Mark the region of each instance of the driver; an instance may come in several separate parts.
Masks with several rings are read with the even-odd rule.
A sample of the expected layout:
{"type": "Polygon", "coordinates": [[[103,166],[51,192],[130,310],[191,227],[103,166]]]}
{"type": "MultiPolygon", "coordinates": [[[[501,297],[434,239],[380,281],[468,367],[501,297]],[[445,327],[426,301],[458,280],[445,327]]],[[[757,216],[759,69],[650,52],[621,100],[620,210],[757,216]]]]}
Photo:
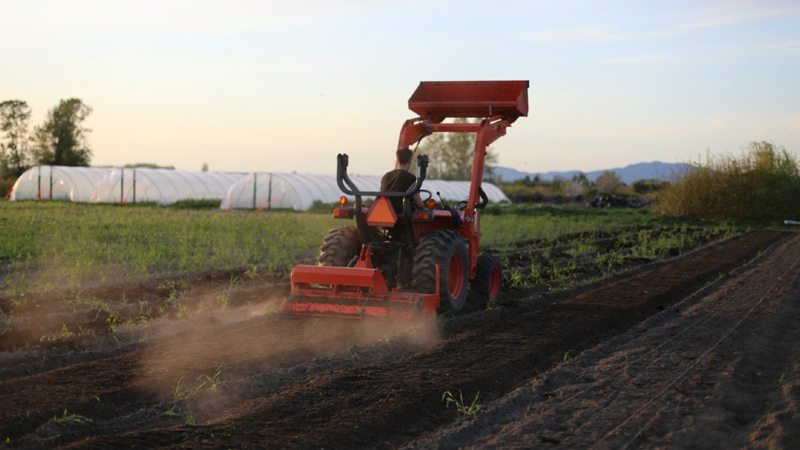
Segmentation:
{"type": "MultiPolygon", "coordinates": [[[[409,170],[414,152],[407,148],[402,148],[396,151],[396,158],[395,169],[386,173],[381,180],[381,191],[406,192],[416,181],[416,176],[410,173],[409,170]]],[[[395,211],[400,216],[403,212],[403,197],[389,197],[395,211]]],[[[425,208],[419,193],[413,195],[413,200],[417,208],[425,208]]]]}

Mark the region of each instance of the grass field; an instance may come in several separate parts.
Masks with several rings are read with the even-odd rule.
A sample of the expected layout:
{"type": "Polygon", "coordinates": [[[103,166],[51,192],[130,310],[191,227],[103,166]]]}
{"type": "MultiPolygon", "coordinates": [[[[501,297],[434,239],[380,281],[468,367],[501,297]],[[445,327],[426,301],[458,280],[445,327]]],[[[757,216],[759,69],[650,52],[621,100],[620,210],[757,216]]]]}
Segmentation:
{"type": "MultiPolygon", "coordinates": [[[[313,262],[318,246],[327,229],[349,223],[332,219],[329,214],[320,212],[301,213],[288,211],[252,212],[222,212],[215,209],[187,209],[150,206],[124,207],[112,205],[92,205],[56,202],[2,202],[0,206],[0,227],[3,237],[0,243],[0,269],[4,295],[12,297],[27,293],[66,287],[76,289],[88,282],[144,278],[155,275],[190,273],[202,271],[253,268],[272,275],[285,275],[296,262],[313,262]]],[[[489,208],[482,217],[483,246],[503,249],[523,240],[531,240],[542,246],[562,235],[603,230],[607,231],[633,227],[678,227],[686,225],[665,222],[646,210],[604,210],[552,207],[521,206],[506,208],[489,208]]],[[[575,242],[575,246],[590,246],[591,234],[575,242]]]]}

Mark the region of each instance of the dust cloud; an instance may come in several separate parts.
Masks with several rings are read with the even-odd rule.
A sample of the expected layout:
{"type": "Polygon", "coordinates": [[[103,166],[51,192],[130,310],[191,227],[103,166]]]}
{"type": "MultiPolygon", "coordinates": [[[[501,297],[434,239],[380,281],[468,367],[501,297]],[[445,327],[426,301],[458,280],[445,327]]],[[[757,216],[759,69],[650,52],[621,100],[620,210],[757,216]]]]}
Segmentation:
{"type": "MultiPolygon", "coordinates": [[[[413,320],[358,320],[286,316],[278,313],[283,298],[274,296],[264,303],[217,311],[185,321],[181,326],[183,331],[151,340],[150,345],[142,353],[141,364],[144,381],[140,384],[168,402],[177,381],[183,379],[187,389],[194,389],[221,367],[225,368],[219,378],[227,384],[225,389],[208,398],[215,405],[227,403],[225,396],[240,397],[250,384],[246,380],[258,379],[276,371],[320,364],[320,359],[337,358],[349,364],[366,364],[377,358],[382,358],[432,344],[441,338],[435,321],[425,319],[413,320]]],[[[307,374],[307,368],[303,368],[296,373],[307,374]]]]}

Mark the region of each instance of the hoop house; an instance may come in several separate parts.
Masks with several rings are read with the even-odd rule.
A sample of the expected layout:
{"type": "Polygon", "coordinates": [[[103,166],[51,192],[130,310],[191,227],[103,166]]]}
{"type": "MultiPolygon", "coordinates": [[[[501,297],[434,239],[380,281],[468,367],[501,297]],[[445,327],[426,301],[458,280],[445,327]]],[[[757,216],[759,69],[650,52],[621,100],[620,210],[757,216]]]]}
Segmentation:
{"type": "Polygon", "coordinates": [[[75,202],[89,202],[95,188],[100,182],[111,170],[103,168],[74,167],[60,166],[37,166],[29,169],[22,174],[15,183],[9,199],[13,201],[45,199],[43,200],[69,200],[75,202]]]}
{"type": "Polygon", "coordinates": [[[123,203],[152,202],[162,205],[170,205],[182,200],[222,200],[231,186],[243,176],[242,174],[214,172],[194,172],[164,169],[137,168],[135,169],[113,169],[108,172],[96,187],[91,197],[91,202],[98,203],[123,203]]]}
{"type": "MultiPolygon", "coordinates": [[[[281,209],[308,210],[317,202],[329,204],[335,203],[343,194],[337,186],[335,175],[314,175],[290,173],[268,173],[260,172],[250,174],[240,179],[230,187],[220,206],[222,210],[243,209],[281,209]]],[[[425,180],[423,187],[435,195],[438,191],[445,200],[458,201],[466,199],[469,192],[469,182],[455,181],[425,180]]],[[[351,176],[352,181],[362,190],[369,191],[380,190],[381,177],[371,176],[351,176]]],[[[498,187],[483,182],[483,188],[491,202],[510,201],[498,187]]],[[[347,196],[350,200],[354,200],[351,196],[347,196]]]]}

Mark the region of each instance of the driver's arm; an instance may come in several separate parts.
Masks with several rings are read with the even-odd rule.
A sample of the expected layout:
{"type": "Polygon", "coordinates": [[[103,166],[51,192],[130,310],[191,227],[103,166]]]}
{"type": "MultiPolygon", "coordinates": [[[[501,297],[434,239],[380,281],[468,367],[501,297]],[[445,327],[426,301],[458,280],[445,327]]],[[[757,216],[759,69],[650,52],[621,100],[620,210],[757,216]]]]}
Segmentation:
{"type": "Polygon", "coordinates": [[[415,204],[418,209],[421,209],[425,207],[421,199],[421,197],[419,193],[415,193],[413,197],[413,200],[415,204]]]}

